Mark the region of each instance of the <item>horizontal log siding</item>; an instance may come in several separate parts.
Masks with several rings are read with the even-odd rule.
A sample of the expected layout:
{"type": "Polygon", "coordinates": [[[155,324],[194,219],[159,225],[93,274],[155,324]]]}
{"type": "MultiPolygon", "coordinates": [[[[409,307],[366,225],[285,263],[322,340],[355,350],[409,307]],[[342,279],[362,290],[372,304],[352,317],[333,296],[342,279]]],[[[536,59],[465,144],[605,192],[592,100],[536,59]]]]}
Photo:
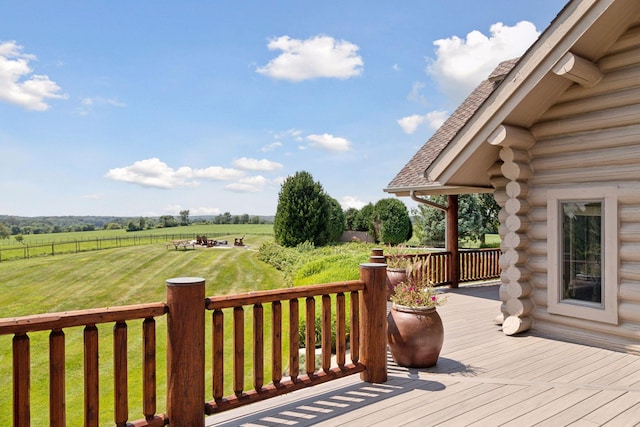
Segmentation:
{"type": "Polygon", "coordinates": [[[527,232],[529,238],[527,267],[530,271],[533,290],[531,297],[536,307],[534,312],[535,328],[541,332],[559,333],[632,352],[640,351],[640,278],[640,109],[637,102],[640,91],[640,59],[637,54],[630,54],[640,43],[640,31],[636,29],[627,33],[611,49],[612,54],[601,59],[598,64],[605,75],[600,83],[588,89],[574,84],[559,98],[559,102],[545,113],[531,131],[538,141],[530,150],[533,174],[529,181],[531,190],[528,199],[530,206],[529,217],[531,224],[527,232]],[[619,226],[619,259],[620,263],[618,297],[619,326],[549,314],[547,310],[547,242],[546,191],[551,188],[566,187],[572,185],[588,187],[603,185],[617,185],[622,192],[618,200],[619,226]]]}

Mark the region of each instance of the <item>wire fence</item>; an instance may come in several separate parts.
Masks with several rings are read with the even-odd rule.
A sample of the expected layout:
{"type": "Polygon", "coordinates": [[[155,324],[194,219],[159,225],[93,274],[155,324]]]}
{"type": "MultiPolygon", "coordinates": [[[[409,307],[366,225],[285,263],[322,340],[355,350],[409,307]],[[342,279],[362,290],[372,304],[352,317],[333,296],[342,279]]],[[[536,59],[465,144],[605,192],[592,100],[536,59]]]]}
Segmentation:
{"type": "MultiPolygon", "coordinates": [[[[0,249],[0,262],[21,259],[26,259],[34,257],[51,256],[62,254],[76,253],[132,246],[144,245],[158,243],[165,243],[174,240],[196,240],[197,234],[148,234],[150,235],[122,236],[107,238],[100,238],[54,242],[33,244],[33,243],[14,246],[0,249]]],[[[212,238],[229,235],[229,233],[207,233],[207,238],[212,238]]]]}

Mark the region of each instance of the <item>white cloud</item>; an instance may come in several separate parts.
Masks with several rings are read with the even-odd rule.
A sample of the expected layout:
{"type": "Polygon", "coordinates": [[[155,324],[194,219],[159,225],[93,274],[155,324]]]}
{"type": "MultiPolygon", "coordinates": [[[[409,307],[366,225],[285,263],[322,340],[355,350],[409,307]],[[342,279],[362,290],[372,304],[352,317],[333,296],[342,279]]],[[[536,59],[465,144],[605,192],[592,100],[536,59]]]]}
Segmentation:
{"type": "Polygon", "coordinates": [[[421,92],[426,86],[426,84],[422,82],[414,82],[412,86],[412,92],[408,95],[407,99],[425,105],[427,104],[427,100],[421,92]]]}
{"type": "Polygon", "coordinates": [[[171,213],[178,215],[181,210],[183,210],[181,206],[182,205],[167,205],[162,209],[164,212],[171,213]]]}
{"type": "Polygon", "coordinates": [[[277,141],[275,142],[263,147],[260,151],[265,152],[269,152],[274,150],[283,146],[283,145],[281,142],[277,141]]]}
{"type": "Polygon", "coordinates": [[[81,104],[83,106],[77,109],[78,114],[85,116],[89,114],[93,111],[93,107],[107,106],[119,108],[125,108],[126,104],[114,98],[90,97],[81,99],[81,104]]]}
{"type": "Polygon", "coordinates": [[[346,210],[350,208],[362,209],[366,204],[366,203],[353,196],[345,196],[341,199],[340,203],[343,210],[346,210]]]}
{"type": "Polygon", "coordinates": [[[540,34],[532,23],[523,20],[511,28],[499,22],[491,26],[489,38],[476,29],[468,34],[464,40],[456,36],[435,41],[437,59],[430,62],[427,68],[427,73],[437,81],[443,93],[448,96],[452,104],[459,104],[482,80],[486,79],[499,62],[521,56],[540,34]]]}
{"type": "Polygon", "coordinates": [[[16,41],[0,42],[0,99],[20,106],[28,110],[43,111],[50,107],[44,100],[49,99],[67,99],[66,95],[59,93],[61,88],[47,76],[34,74],[29,65],[30,61],[36,61],[36,56],[22,53],[23,46],[16,45],[16,41]]]}
{"type": "Polygon", "coordinates": [[[218,208],[204,207],[188,208],[184,208],[180,204],[176,205],[168,205],[163,208],[162,211],[168,214],[178,215],[183,210],[189,210],[189,216],[191,217],[195,216],[216,215],[220,214],[221,210],[218,208]]]}
{"type": "Polygon", "coordinates": [[[264,171],[271,172],[281,168],[284,166],[282,164],[264,159],[259,160],[243,157],[244,158],[237,159],[233,161],[233,166],[239,169],[245,170],[260,171],[264,171]]]}
{"type": "Polygon", "coordinates": [[[302,140],[302,131],[301,131],[297,129],[290,129],[285,131],[276,133],[274,136],[276,139],[287,138],[293,138],[293,139],[298,141],[302,140]]]}
{"type": "Polygon", "coordinates": [[[311,141],[311,146],[316,147],[322,148],[326,149],[330,151],[339,151],[341,152],[350,150],[350,141],[344,138],[338,137],[325,133],[321,135],[314,134],[306,136],[307,140],[311,141]]]}
{"type": "Polygon", "coordinates": [[[190,216],[196,216],[213,215],[217,215],[221,213],[221,209],[217,208],[203,207],[195,207],[197,208],[190,209],[190,216]]]}
{"type": "Polygon", "coordinates": [[[413,115],[402,118],[397,121],[400,126],[406,134],[413,134],[417,129],[417,128],[423,124],[427,124],[430,129],[435,130],[441,126],[448,117],[448,112],[444,111],[433,111],[423,115],[413,115]]]}
{"type": "Polygon", "coordinates": [[[239,180],[240,181],[225,186],[226,189],[233,192],[239,192],[243,193],[252,192],[258,192],[262,190],[268,182],[266,178],[258,175],[258,176],[247,177],[239,180]]]}
{"type": "Polygon", "coordinates": [[[169,189],[182,186],[196,186],[200,183],[195,179],[200,178],[210,180],[224,180],[237,179],[245,175],[242,171],[214,166],[203,169],[195,169],[185,166],[175,169],[171,168],[165,163],[156,158],[153,158],[134,162],[132,165],[126,167],[110,169],[105,175],[106,178],[119,181],[137,184],[146,187],[152,187],[165,189],[169,189]]]}
{"type": "Polygon", "coordinates": [[[83,105],[104,105],[121,108],[127,107],[125,103],[120,101],[115,98],[108,98],[97,97],[93,98],[84,98],[82,101],[83,105]]]}
{"type": "Polygon", "coordinates": [[[300,81],[317,78],[334,78],[345,79],[360,75],[363,68],[363,58],[357,54],[359,46],[343,40],[336,40],[332,37],[324,35],[319,35],[305,40],[293,39],[288,36],[283,36],[270,40],[267,46],[269,50],[277,50],[283,52],[266,65],[258,68],[257,72],[273,78],[294,81],[300,81]]]}

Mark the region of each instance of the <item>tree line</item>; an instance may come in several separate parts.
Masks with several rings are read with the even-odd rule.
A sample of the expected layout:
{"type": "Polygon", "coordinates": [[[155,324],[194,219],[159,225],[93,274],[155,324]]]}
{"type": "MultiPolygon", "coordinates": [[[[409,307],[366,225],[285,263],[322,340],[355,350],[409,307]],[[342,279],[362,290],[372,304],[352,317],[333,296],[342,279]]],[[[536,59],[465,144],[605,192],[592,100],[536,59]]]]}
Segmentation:
{"type": "Polygon", "coordinates": [[[137,231],[149,229],[174,227],[195,224],[263,224],[273,222],[271,217],[244,214],[240,215],[232,215],[228,212],[214,216],[204,216],[190,217],[190,210],[182,210],[177,216],[165,215],[158,217],[140,217],[136,218],[128,217],[102,216],[50,216],[28,217],[0,215],[0,238],[8,238],[12,236],[45,234],[52,233],[76,232],[104,230],[124,229],[128,231],[137,231]]]}
{"type": "MultiPolygon", "coordinates": [[[[287,178],[282,185],[278,201],[278,205],[274,222],[274,232],[277,243],[283,246],[291,247],[309,243],[318,246],[338,241],[344,230],[364,231],[369,233],[377,243],[396,245],[410,240],[415,234],[420,244],[440,244],[444,242],[445,228],[445,220],[443,211],[422,205],[412,210],[412,217],[403,202],[396,198],[384,198],[375,203],[369,203],[360,209],[352,208],[343,211],[338,202],[325,192],[321,184],[315,181],[309,172],[301,171],[287,178]]],[[[491,194],[470,194],[459,196],[459,214],[458,225],[460,238],[483,243],[485,234],[497,233],[499,224],[498,213],[500,209],[491,194]]],[[[433,196],[430,201],[440,204],[445,204],[447,196],[433,196]]]]}
{"type": "MultiPolygon", "coordinates": [[[[276,241],[280,245],[290,247],[305,243],[321,246],[339,241],[345,230],[368,232],[376,242],[391,245],[403,243],[415,237],[420,245],[441,246],[445,239],[444,212],[421,204],[409,212],[405,204],[398,198],[385,198],[373,203],[369,203],[360,209],[350,208],[343,210],[339,202],[328,194],[320,183],[315,181],[310,173],[302,170],[287,178],[281,186],[275,218],[245,214],[233,216],[230,212],[208,217],[190,217],[190,210],[181,210],[177,216],[169,215],[153,217],[126,218],[102,216],[26,217],[0,216],[0,238],[32,234],[55,233],[77,231],[91,231],[99,229],[124,229],[128,231],[137,231],[156,228],[166,228],[196,224],[263,224],[273,222],[276,241]]],[[[500,209],[491,194],[469,194],[459,196],[459,213],[458,226],[460,239],[483,242],[485,234],[497,233],[499,224],[498,215],[500,209]]],[[[431,196],[429,201],[442,205],[446,204],[446,196],[431,196]]]]}

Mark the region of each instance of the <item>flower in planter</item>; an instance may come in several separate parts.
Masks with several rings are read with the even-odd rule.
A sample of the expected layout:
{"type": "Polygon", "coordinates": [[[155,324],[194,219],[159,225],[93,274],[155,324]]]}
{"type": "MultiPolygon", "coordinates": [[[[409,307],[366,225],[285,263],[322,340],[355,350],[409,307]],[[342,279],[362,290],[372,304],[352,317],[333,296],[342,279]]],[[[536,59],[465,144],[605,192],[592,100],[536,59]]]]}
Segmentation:
{"type": "Polygon", "coordinates": [[[411,253],[408,249],[403,246],[398,245],[394,252],[386,257],[386,263],[388,269],[405,269],[409,267],[412,263],[413,257],[411,253]]]}
{"type": "Polygon", "coordinates": [[[394,293],[389,299],[393,304],[416,308],[430,308],[442,305],[446,302],[446,297],[441,295],[436,291],[430,278],[430,273],[428,257],[426,261],[418,261],[411,264],[408,268],[406,279],[395,286],[394,293]]]}

